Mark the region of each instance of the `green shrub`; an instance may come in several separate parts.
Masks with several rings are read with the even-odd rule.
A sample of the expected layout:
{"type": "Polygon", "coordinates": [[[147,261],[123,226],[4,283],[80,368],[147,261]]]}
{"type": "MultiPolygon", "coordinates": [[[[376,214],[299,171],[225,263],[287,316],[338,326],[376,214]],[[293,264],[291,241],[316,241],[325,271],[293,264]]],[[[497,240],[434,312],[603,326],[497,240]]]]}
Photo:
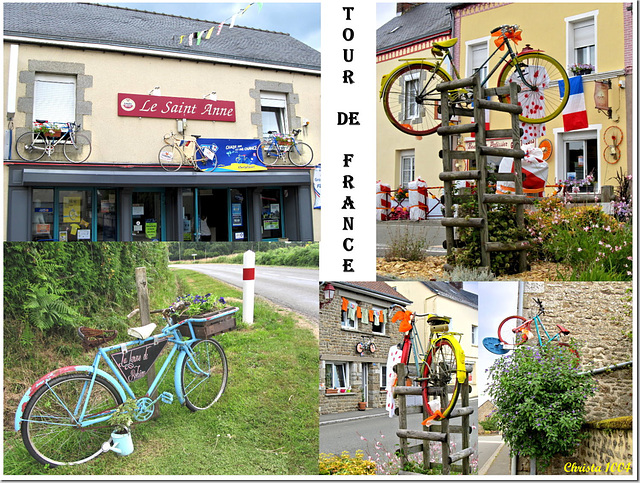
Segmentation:
{"type": "Polygon", "coordinates": [[[580,442],[586,435],[581,430],[584,420],[586,400],[595,392],[595,382],[590,375],[579,375],[572,352],[556,344],[549,344],[543,349],[537,346],[521,345],[510,353],[496,360],[488,370],[491,381],[487,391],[497,408],[494,415],[498,429],[502,431],[503,438],[511,448],[511,453],[536,458],[542,472],[548,466],[552,457],[558,453],[568,456],[572,455],[580,442]]]}
{"type": "Polygon", "coordinates": [[[426,242],[422,239],[409,233],[409,231],[406,227],[404,231],[393,236],[388,246],[388,250],[385,257],[387,260],[402,259],[409,261],[422,261],[425,257],[424,249],[426,242]]]}
{"type": "Polygon", "coordinates": [[[485,431],[490,432],[498,431],[499,430],[498,425],[497,418],[493,415],[483,421],[478,422],[483,428],[485,431]]]}
{"type": "Polygon", "coordinates": [[[357,450],[355,457],[351,457],[348,451],[344,451],[340,457],[333,454],[329,454],[321,453],[319,459],[319,475],[376,475],[376,462],[364,459],[364,454],[362,450],[357,450]]]}

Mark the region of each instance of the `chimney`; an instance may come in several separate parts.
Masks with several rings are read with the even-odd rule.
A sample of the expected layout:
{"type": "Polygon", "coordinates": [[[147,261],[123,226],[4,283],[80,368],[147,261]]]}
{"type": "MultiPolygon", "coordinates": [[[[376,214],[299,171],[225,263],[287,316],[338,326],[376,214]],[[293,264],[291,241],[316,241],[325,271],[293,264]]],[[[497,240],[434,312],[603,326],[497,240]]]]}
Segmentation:
{"type": "Polygon", "coordinates": [[[463,288],[463,282],[449,282],[449,285],[457,289],[458,290],[462,290],[463,288]]]}
{"type": "Polygon", "coordinates": [[[407,12],[407,11],[420,4],[419,2],[398,2],[397,5],[396,15],[397,14],[401,15],[407,12]]]}

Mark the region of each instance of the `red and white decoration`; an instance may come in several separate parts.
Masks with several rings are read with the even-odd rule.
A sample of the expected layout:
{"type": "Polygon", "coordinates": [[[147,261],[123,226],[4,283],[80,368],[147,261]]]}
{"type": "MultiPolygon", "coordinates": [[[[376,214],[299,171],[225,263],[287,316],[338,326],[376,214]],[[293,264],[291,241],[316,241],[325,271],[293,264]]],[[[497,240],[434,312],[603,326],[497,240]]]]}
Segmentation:
{"type": "Polygon", "coordinates": [[[427,194],[428,196],[427,183],[419,177],[417,179],[408,183],[409,196],[410,216],[410,220],[422,220],[426,219],[427,207],[427,194]]]}
{"type": "MultiPolygon", "coordinates": [[[[548,174],[549,167],[547,163],[543,158],[543,153],[541,149],[533,146],[522,146],[526,154],[522,161],[523,193],[530,197],[543,197],[548,174]]],[[[497,183],[496,194],[515,194],[515,182],[509,182],[501,181],[497,183]]],[[[498,173],[514,173],[513,158],[505,158],[501,160],[498,173]]]]}
{"type": "Polygon", "coordinates": [[[388,220],[389,211],[391,207],[391,203],[390,199],[391,195],[391,185],[377,181],[376,186],[376,221],[384,221],[388,220]]]}
{"type": "MultiPolygon", "coordinates": [[[[545,68],[541,66],[528,66],[523,73],[526,82],[538,88],[538,91],[532,91],[519,81],[519,77],[515,70],[508,80],[509,83],[515,81],[519,83],[523,89],[518,95],[518,102],[522,107],[523,111],[523,115],[531,119],[539,119],[545,116],[545,102],[544,98],[545,90],[549,84],[549,77],[545,68]]],[[[546,131],[546,127],[544,123],[536,124],[521,122],[521,126],[523,133],[521,140],[521,144],[528,144],[533,142],[538,138],[543,136],[546,131]]]]}

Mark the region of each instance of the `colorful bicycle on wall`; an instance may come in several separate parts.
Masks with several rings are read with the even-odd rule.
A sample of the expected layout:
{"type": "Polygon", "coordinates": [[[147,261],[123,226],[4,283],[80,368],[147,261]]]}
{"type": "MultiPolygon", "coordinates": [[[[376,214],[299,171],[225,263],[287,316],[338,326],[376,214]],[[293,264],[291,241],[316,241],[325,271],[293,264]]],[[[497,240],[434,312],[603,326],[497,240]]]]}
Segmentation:
{"type": "Polygon", "coordinates": [[[81,163],[87,160],[91,153],[91,143],[88,137],[78,132],[81,126],[75,123],[54,123],[44,120],[35,120],[31,131],[23,134],[16,140],[16,150],[20,158],[26,161],[38,161],[46,154],[51,160],[57,146],[61,144],[64,157],[69,161],[75,163],[81,163]]]}
{"type": "Polygon", "coordinates": [[[536,315],[530,319],[517,315],[513,315],[506,318],[501,322],[498,328],[498,338],[488,337],[483,340],[483,344],[486,349],[491,352],[498,355],[506,354],[517,347],[525,344],[528,340],[533,338],[532,326],[535,325],[535,331],[537,338],[538,346],[544,348],[548,343],[553,343],[566,348],[579,359],[578,351],[565,342],[561,342],[561,337],[570,335],[570,331],[565,328],[560,324],[556,324],[558,331],[553,337],[547,330],[542,321],[541,317],[545,312],[542,302],[542,300],[533,298],[538,307],[538,311],[536,315]],[[545,339],[541,336],[544,332],[545,339]]]}

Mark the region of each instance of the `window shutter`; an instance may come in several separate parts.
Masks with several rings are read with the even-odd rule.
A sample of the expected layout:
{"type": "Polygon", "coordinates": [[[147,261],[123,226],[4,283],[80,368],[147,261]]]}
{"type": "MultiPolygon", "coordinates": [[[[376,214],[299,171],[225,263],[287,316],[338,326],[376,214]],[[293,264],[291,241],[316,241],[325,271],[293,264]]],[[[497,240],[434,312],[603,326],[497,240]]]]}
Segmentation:
{"type": "Polygon", "coordinates": [[[574,23],[574,48],[580,48],[589,46],[595,44],[594,25],[593,19],[589,19],[574,23]]]}
{"type": "Polygon", "coordinates": [[[36,74],[34,90],[34,119],[46,120],[50,122],[75,122],[76,100],[76,80],[75,76],[71,76],[44,74],[36,74]]]}

